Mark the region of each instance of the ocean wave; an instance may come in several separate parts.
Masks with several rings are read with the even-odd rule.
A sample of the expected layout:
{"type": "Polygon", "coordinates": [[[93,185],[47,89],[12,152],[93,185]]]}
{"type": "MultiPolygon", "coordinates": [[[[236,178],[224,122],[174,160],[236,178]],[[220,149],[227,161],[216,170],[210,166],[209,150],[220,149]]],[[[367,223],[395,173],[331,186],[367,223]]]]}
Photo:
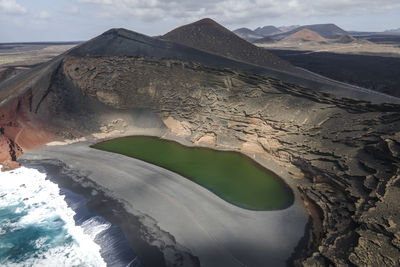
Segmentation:
{"type": "Polygon", "coordinates": [[[111,224],[98,216],[92,217],[77,226],[74,220],[75,213],[67,204],[57,185],[46,178],[46,174],[30,168],[22,167],[15,170],[0,173],[0,265],[11,266],[107,266],[100,253],[100,246],[94,242],[96,236],[109,228],[111,224]]]}

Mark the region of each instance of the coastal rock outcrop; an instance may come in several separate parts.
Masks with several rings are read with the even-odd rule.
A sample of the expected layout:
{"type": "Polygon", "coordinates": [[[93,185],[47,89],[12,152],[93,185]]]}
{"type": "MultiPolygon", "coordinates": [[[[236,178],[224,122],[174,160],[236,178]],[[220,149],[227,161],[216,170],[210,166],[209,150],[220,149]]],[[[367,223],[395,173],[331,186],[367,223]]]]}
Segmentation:
{"type": "Polygon", "coordinates": [[[35,118],[34,112],[32,109],[32,92],[30,91],[0,106],[0,162],[8,161],[10,166],[15,164],[9,162],[14,161],[22,154],[23,149],[32,149],[39,145],[51,140],[51,134],[43,127],[44,123],[35,118]]]}

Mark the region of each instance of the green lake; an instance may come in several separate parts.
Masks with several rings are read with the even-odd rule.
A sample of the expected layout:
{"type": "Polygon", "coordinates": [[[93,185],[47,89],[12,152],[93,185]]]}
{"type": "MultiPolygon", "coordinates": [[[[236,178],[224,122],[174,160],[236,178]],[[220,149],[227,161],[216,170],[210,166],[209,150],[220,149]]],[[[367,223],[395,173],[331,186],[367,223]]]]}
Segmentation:
{"type": "Polygon", "coordinates": [[[175,142],[147,136],[129,136],[110,140],[99,143],[91,147],[102,150],[121,154],[148,162],[179,174],[188,179],[206,188],[214,193],[224,200],[241,207],[254,210],[275,210],[287,208],[293,203],[294,199],[293,192],[277,175],[263,167],[248,157],[237,152],[221,151],[206,148],[188,147],[175,142]]]}

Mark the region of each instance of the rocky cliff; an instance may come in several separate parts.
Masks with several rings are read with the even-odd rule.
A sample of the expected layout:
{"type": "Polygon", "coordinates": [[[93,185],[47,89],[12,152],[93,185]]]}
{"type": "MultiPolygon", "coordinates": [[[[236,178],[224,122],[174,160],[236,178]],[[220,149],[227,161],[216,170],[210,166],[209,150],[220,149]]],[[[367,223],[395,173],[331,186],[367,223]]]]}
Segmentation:
{"type": "Polygon", "coordinates": [[[196,144],[260,154],[289,169],[296,180],[312,219],[312,230],[307,237],[308,243],[292,262],[298,265],[352,265],[391,266],[400,264],[400,217],[398,204],[400,193],[400,106],[392,104],[373,105],[367,102],[345,99],[337,99],[329,95],[272,78],[251,74],[249,70],[233,70],[210,64],[186,60],[182,57],[156,57],[133,55],[125,56],[114,53],[92,54],[86,53],[88,47],[81,46],[67,55],[55,59],[47,65],[15,77],[5,85],[0,84],[0,114],[2,130],[0,134],[12,160],[23,149],[28,149],[51,140],[83,137],[99,131],[120,118],[116,123],[123,128],[135,120],[133,110],[139,108],[150,109],[161,118],[171,134],[178,135],[196,144]]]}

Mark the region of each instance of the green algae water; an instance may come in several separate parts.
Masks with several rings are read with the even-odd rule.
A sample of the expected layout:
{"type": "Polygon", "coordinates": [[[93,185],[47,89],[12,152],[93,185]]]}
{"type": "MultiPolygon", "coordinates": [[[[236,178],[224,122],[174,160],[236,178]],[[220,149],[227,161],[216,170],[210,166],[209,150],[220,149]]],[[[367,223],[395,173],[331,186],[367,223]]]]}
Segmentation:
{"type": "Polygon", "coordinates": [[[175,142],[147,136],[130,136],[102,142],[91,147],[102,150],[121,154],[148,162],[179,174],[188,179],[206,188],[225,200],[235,205],[245,208],[255,210],[275,210],[287,208],[293,203],[294,197],[290,188],[275,174],[264,168],[251,159],[239,153],[235,152],[220,151],[204,148],[187,147],[175,142]]]}

